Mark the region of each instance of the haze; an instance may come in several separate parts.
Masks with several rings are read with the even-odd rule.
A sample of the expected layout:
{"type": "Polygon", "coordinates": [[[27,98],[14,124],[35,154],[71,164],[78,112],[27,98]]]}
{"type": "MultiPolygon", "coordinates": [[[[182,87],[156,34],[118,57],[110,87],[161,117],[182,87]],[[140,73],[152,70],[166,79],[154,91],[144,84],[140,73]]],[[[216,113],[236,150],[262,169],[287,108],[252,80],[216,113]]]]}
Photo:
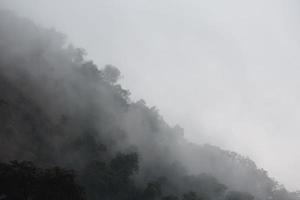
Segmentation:
{"type": "Polygon", "coordinates": [[[81,0],[76,1],[66,0],[1,0],[0,7],[14,10],[21,16],[28,17],[46,27],[52,27],[67,34],[71,42],[86,49],[89,53],[89,58],[93,59],[99,66],[110,64],[116,65],[122,72],[123,76],[122,84],[131,90],[133,99],[145,99],[148,105],[155,105],[171,124],[180,124],[185,130],[185,136],[191,141],[198,143],[211,143],[250,157],[261,167],[269,171],[270,175],[286,185],[289,190],[299,189],[300,179],[300,154],[298,148],[300,141],[300,126],[298,121],[300,116],[299,67],[300,30],[299,17],[300,6],[298,1],[288,0],[240,1],[236,0],[222,1],[214,0],[210,1],[132,0],[127,1],[81,0]]]}

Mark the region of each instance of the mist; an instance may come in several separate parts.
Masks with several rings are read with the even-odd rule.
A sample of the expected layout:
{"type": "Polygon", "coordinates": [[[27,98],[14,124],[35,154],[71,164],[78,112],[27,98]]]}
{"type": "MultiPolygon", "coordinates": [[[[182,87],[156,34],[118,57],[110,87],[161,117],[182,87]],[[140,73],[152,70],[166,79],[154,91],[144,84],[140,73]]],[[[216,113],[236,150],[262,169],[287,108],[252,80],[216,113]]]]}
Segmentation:
{"type": "MultiPolygon", "coordinates": [[[[166,120],[172,125],[179,124],[185,129],[184,137],[189,141],[200,144],[207,143],[214,144],[226,149],[238,152],[253,159],[259,167],[266,169],[270,175],[292,190],[298,189],[300,175],[298,171],[300,162],[297,146],[299,141],[297,121],[298,117],[298,69],[299,59],[296,53],[299,49],[298,18],[299,3],[295,1],[229,1],[225,2],[217,1],[206,2],[202,1],[131,1],[127,2],[115,1],[79,1],[75,3],[70,1],[23,1],[2,1],[1,7],[15,10],[18,15],[26,17],[45,27],[53,27],[67,34],[71,42],[86,49],[89,57],[99,66],[110,64],[116,65],[121,71],[124,78],[120,81],[124,87],[130,89],[132,98],[136,100],[144,98],[149,106],[156,105],[166,120]]],[[[124,121],[125,128],[132,127],[126,124],[133,121],[124,121]]],[[[130,130],[135,133],[140,131],[130,130]]]]}

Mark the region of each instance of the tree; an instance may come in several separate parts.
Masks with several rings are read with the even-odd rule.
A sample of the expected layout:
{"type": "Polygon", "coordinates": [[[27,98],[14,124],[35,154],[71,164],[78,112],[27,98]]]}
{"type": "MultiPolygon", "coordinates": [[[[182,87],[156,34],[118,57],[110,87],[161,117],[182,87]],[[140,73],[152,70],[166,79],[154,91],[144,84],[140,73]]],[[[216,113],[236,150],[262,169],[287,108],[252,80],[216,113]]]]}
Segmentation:
{"type": "Polygon", "coordinates": [[[183,195],[183,200],[199,200],[196,193],[192,191],[189,192],[184,194],[183,195]]]}
{"type": "Polygon", "coordinates": [[[105,80],[110,83],[113,84],[115,84],[119,79],[121,74],[119,69],[112,65],[106,65],[104,69],[102,71],[104,79],[105,80]]]}
{"type": "Polygon", "coordinates": [[[13,161],[9,164],[5,163],[0,163],[0,195],[6,197],[3,199],[12,200],[26,200],[35,195],[36,190],[37,182],[39,171],[31,162],[21,162],[13,161]]]}
{"type": "Polygon", "coordinates": [[[57,167],[56,167],[44,170],[43,171],[40,175],[39,175],[37,183],[36,199],[53,200],[61,199],[64,200],[84,200],[84,193],[82,187],[78,185],[75,181],[75,172],[71,170],[68,170],[57,167]]]}
{"type": "Polygon", "coordinates": [[[152,182],[151,182],[147,184],[147,186],[144,191],[143,195],[143,199],[150,200],[159,198],[162,194],[161,185],[156,181],[152,182]]]}
{"type": "Polygon", "coordinates": [[[247,193],[237,192],[235,191],[231,191],[226,195],[225,200],[253,200],[254,198],[253,196],[247,193]]]}
{"type": "Polygon", "coordinates": [[[108,199],[134,199],[138,196],[140,192],[136,187],[131,177],[138,169],[138,155],[135,153],[124,154],[119,152],[111,161],[107,163],[99,161],[94,161],[89,164],[82,172],[81,177],[82,183],[86,186],[89,199],[101,199],[99,198],[108,199]]]}
{"type": "Polygon", "coordinates": [[[25,161],[21,162],[13,161],[9,163],[0,163],[0,196],[4,198],[1,199],[10,200],[41,200],[39,199],[48,200],[85,200],[85,195],[81,186],[78,185],[75,181],[75,175],[74,171],[61,168],[57,167],[46,169],[42,169],[37,167],[31,162],[25,161]]]}
{"type": "Polygon", "coordinates": [[[160,200],[179,200],[179,198],[177,196],[173,195],[170,195],[162,197],[162,199],[160,200]]]}
{"type": "Polygon", "coordinates": [[[110,166],[113,171],[121,176],[125,178],[127,178],[132,175],[132,174],[138,170],[138,157],[137,153],[133,152],[135,153],[126,154],[118,153],[115,158],[112,159],[110,163],[110,166]]]}

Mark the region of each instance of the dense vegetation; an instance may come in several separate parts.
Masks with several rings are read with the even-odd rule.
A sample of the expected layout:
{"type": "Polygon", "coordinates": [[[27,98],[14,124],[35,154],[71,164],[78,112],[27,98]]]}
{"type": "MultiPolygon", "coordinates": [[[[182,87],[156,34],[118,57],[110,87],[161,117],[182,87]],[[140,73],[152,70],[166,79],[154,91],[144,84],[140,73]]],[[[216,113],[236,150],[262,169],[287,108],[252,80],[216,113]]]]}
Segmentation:
{"type": "Polygon", "coordinates": [[[64,35],[55,31],[38,27],[28,20],[19,18],[7,11],[0,11],[0,188],[0,199],[85,199],[94,200],[98,199],[121,200],[125,199],[200,200],[218,199],[223,200],[250,200],[255,199],[294,200],[299,199],[298,194],[289,192],[268,176],[265,170],[257,168],[254,162],[235,153],[222,150],[209,144],[201,146],[187,142],[183,137],[184,131],[180,126],[170,127],[159,114],[155,107],[149,108],[143,100],[133,102],[130,98],[130,92],[117,83],[121,72],[110,64],[101,69],[92,62],[85,59],[85,50],[66,44],[64,35]]]}
{"type": "Polygon", "coordinates": [[[84,194],[82,187],[78,185],[75,181],[75,175],[73,171],[67,170],[57,167],[46,169],[37,168],[33,163],[29,162],[20,162],[14,161],[8,164],[0,163],[0,189],[1,199],[27,199],[38,200],[45,199],[43,200],[52,199],[64,199],[83,200],[85,195],[84,194]]]}

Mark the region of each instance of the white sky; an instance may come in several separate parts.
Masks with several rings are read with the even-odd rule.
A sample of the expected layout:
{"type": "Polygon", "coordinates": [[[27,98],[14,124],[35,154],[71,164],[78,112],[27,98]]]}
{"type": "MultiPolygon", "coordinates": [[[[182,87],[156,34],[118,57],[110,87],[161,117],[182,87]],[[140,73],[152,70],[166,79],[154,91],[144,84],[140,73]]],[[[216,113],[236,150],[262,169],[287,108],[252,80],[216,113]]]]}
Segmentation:
{"type": "Polygon", "coordinates": [[[253,159],[259,166],[268,170],[270,175],[286,185],[290,189],[300,189],[300,150],[300,75],[300,2],[296,0],[212,0],[208,1],[200,0],[53,0],[0,0],[0,7],[16,10],[19,15],[28,17],[46,27],[53,27],[67,34],[75,45],[86,49],[92,59],[100,66],[107,64],[116,65],[122,72],[124,76],[122,84],[131,91],[134,99],[144,98],[149,105],[156,105],[169,124],[179,124],[184,128],[187,139],[199,143],[211,143],[227,149],[236,151],[253,159]]]}

